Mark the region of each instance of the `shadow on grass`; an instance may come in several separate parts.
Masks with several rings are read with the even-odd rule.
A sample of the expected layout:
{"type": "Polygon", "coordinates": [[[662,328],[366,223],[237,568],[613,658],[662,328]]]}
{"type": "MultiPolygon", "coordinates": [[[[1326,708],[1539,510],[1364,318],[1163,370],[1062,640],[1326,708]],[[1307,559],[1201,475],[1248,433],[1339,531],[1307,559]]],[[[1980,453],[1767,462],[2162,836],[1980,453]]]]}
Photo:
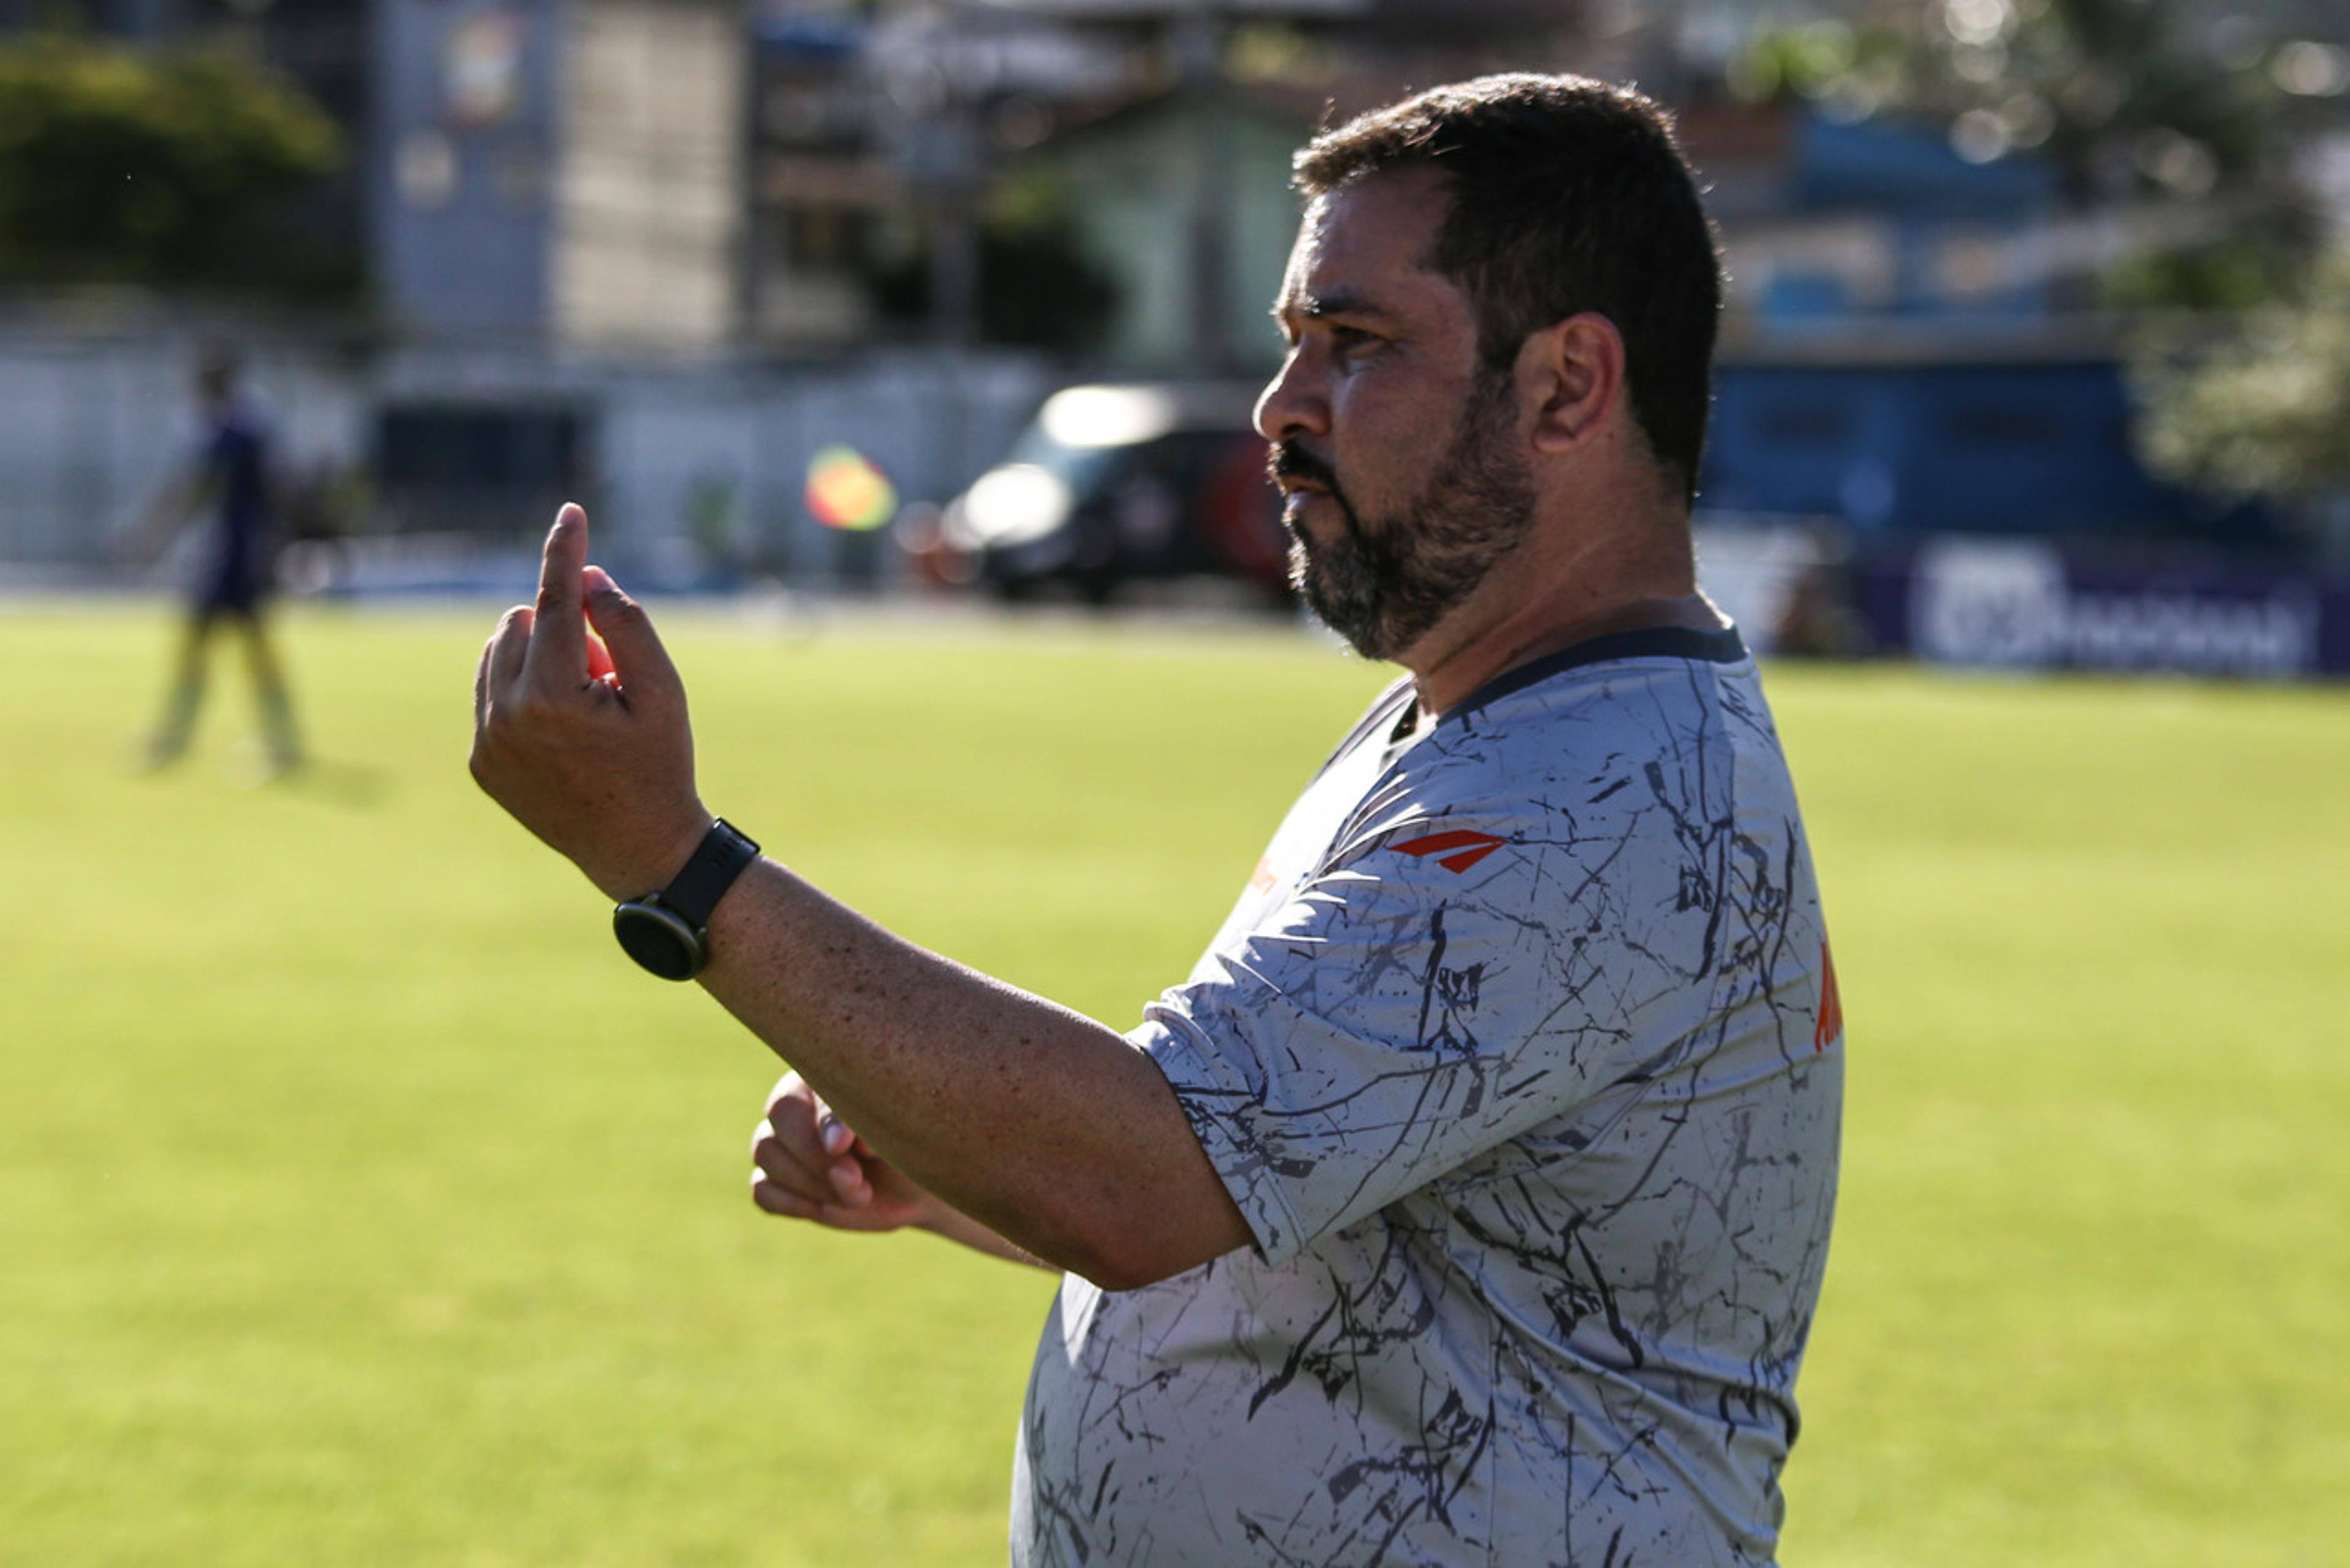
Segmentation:
{"type": "MultiPolygon", "coordinates": [[[[350,809],[374,809],[386,804],[394,794],[394,774],[373,764],[333,761],[309,755],[289,769],[275,763],[258,744],[243,747],[230,758],[224,770],[227,782],[237,788],[265,790],[300,796],[350,809]]],[[[163,779],[182,774],[190,754],[182,750],[158,752],[150,742],[131,744],[123,762],[123,772],[132,778],[163,779]]]]}
{"type": "Polygon", "coordinates": [[[387,770],[369,764],[310,758],[296,769],[268,781],[268,788],[352,809],[373,809],[387,804],[393,793],[393,775],[387,770]]]}

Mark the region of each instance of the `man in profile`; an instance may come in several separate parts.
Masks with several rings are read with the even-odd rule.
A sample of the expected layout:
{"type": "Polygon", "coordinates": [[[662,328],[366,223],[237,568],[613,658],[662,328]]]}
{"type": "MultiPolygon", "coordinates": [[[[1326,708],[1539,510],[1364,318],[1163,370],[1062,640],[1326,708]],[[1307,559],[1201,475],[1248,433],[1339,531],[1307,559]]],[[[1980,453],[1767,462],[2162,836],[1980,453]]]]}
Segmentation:
{"type": "Polygon", "coordinates": [[[200,353],[193,389],[203,433],[191,458],[158,495],[139,535],[138,557],[150,561],[192,519],[207,517],[173,676],[161,716],[142,747],[141,766],[159,769],[181,758],[188,747],[206,688],[211,641],[218,629],[233,628],[244,647],[263,722],[266,777],[281,776],[300,765],[301,753],[286,680],[265,624],[265,611],[274,580],[269,444],[265,426],[241,392],[241,358],[232,346],[214,342],[200,353]]]}
{"type": "Polygon", "coordinates": [[[1200,964],[1126,1035],[910,946],[823,896],[707,813],[695,791],[681,685],[642,611],[587,559],[584,515],[557,516],[536,607],[510,611],[483,656],[473,769],[488,792],[617,899],[624,940],[649,967],[700,981],[792,1064],[754,1139],[754,1198],[768,1211],[854,1231],[914,1225],[1066,1272],[1037,1354],[1016,1449],[1011,1555],[1018,1564],[1753,1564],[1774,1554],[1800,1363],[1821,1282],[1835,1191],[1844,1038],[1808,844],[1752,659],[1696,587],[1689,514],[1702,441],[1721,281],[1710,226],[1662,114],[1637,93],[1575,78],[1513,76],[1440,88],[1317,136],[1296,165],[1308,207],[1274,312],[1289,352],[1259,406],[1305,597],[1360,653],[1405,669],[1305,787],[1200,964]],[[583,607],[615,669],[591,667],[583,607]]]}

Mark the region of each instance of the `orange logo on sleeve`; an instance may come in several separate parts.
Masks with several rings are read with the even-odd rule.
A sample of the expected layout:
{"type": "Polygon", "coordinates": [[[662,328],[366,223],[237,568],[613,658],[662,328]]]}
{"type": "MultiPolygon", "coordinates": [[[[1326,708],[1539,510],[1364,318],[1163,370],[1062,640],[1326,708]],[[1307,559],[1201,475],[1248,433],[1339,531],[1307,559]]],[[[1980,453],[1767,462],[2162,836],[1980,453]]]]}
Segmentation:
{"type": "Polygon", "coordinates": [[[1440,857],[1436,863],[1457,874],[1465,872],[1508,842],[1505,838],[1466,829],[1441,832],[1391,846],[1396,851],[1417,857],[1440,857]]]}
{"type": "Polygon", "coordinates": [[[1842,1035],[1844,1025],[1838,984],[1831,953],[1827,942],[1823,940],[1821,961],[1822,991],[1814,1034],[1814,1051],[1822,1051],[1842,1035]]]}

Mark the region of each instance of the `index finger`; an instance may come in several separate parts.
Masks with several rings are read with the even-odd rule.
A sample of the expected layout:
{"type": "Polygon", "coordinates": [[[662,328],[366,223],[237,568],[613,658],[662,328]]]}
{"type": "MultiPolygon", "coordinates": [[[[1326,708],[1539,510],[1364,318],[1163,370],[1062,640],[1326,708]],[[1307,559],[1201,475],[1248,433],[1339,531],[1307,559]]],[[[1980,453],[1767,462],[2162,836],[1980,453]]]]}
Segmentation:
{"type": "Polygon", "coordinates": [[[587,653],[581,581],[587,556],[587,520],[583,508],[570,502],[560,507],[545,543],[536,613],[525,672],[535,685],[551,681],[567,688],[586,680],[587,653]]]}

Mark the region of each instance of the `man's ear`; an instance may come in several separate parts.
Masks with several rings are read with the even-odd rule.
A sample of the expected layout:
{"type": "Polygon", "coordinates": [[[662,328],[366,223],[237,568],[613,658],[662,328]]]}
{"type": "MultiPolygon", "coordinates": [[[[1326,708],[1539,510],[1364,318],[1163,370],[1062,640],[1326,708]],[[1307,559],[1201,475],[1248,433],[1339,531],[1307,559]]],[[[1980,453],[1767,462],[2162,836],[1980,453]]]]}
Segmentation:
{"type": "Polygon", "coordinates": [[[1607,316],[1584,311],[1530,334],[1522,344],[1513,373],[1523,407],[1532,410],[1529,439],[1538,452],[1563,453],[1581,446],[1607,427],[1624,393],[1625,350],[1619,332],[1607,316]]]}

